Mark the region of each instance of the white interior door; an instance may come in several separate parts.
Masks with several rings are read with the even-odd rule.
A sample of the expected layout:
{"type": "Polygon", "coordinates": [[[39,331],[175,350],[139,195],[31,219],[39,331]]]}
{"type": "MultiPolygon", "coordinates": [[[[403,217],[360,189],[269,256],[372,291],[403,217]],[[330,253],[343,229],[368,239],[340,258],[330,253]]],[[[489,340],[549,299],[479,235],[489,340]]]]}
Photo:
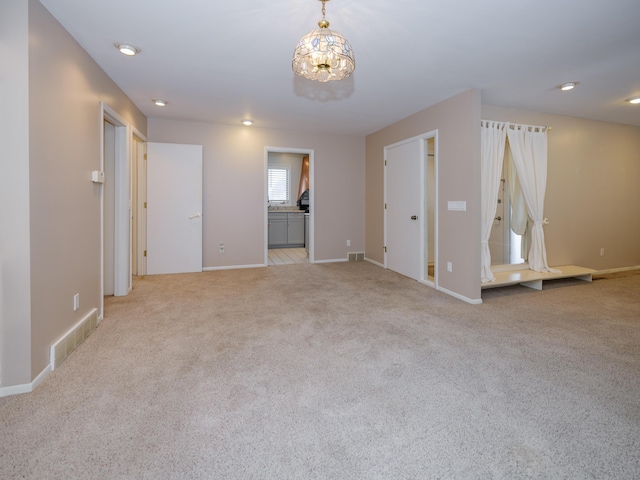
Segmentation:
{"type": "Polygon", "coordinates": [[[420,166],[421,153],[420,148],[421,140],[418,139],[399,145],[386,148],[386,189],[385,193],[386,205],[386,262],[387,268],[414,279],[419,280],[421,271],[420,254],[420,222],[421,198],[420,181],[421,177],[420,166]]]}
{"type": "Polygon", "coordinates": [[[116,127],[105,119],[104,124],[104,138],[103,153],[104,163],[103,170],[105,179],[103,186],[104,202],[103,251],[103,294],[108,296],[114,295],[115,289],[115,221],[116,214],[115,203],[115,145],[116,127]]]}
{"type": "Polygon", "coordinates": [[[160,274],[198,272],[202,272],[202,145],[193,145],[154,143],[148,142],[147,147],[147,274],[160,274]]]}

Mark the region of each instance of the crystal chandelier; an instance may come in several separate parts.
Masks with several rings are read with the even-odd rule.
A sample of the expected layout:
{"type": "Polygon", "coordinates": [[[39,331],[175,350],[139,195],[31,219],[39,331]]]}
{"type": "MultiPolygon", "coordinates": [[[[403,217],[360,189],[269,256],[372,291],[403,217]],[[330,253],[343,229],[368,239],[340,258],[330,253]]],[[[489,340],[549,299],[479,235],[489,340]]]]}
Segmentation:
{"type": "Polygon", "coordinates": [[[341,34],[328,28],[330,24],[325,17],[325,3],[330,0],[321,0],[322,4],[322,18],[318,23],[319,28],[307,33],[298,43],[295,49],[292,61],[292,67],[295,74],[312,80],[323,82],[348,78],[355,70],[355,58],[350,44],[341,34]]]}

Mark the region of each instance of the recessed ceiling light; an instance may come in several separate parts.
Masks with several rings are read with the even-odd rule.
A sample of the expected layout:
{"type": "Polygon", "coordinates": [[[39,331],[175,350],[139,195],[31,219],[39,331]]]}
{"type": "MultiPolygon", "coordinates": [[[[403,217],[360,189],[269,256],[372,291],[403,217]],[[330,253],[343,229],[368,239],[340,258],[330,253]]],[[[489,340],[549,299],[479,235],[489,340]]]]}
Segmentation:
{"type": "Polygon", "coordinates": [[[571,90],[575,88],[577,84],[577,82],[569,82],[562,84],[559,88],[563,91],[567,91],[571,90]]]}
{"type": "Polygon", "coordinates": [[[241,122],[246,126],[251,126],[253,123],[253,121],[249,119],[246,119],[241,122]]]}
{"type": "Polygon", "coordinates": [[[166,106],[168,103],[167,101],[160,99],[154,99],[152,100],[155,105],[162,107],[166,106]]]}
{"type": "Polygon", "coordinates": [[[632,104],[640,104],[640,96],[637,96],[635,97],[630,98],[626,101],[632,104]]]}
{"type": "Polygon", "coordinates": [[[129,56],[133,56],[141,52],[141,49],[132,45],[128,44],[120,43],[116,43],[115,46],[122,54],[129,56]]]}

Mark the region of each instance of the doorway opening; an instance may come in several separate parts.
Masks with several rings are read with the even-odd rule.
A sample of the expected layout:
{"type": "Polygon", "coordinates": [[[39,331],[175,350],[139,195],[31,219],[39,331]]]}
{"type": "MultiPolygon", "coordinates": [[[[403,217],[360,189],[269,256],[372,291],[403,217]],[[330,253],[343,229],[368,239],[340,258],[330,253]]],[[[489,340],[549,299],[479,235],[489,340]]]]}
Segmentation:
{"type": "Polygon", "coordinates": [[[425,241],[424,250],[426,281],[435,286],[436,273],[435,248],[436,238],[435,234],[436,198],[436,149],[435,147],[436,139],[434,135],[424,139],[426,156],[425,161],[425,175],[422,180],[426,190],[424,196],[425,204],[424,208],[425,214],[425,231],[424,235],[425,241]]]}
{"type": "Polygon", "coordinates": [[[503,167],[498,195],[496,212],[489,241],[489,245],[492,267],[501,267],[506,268],[507,265],[516,265],[521,267],[527,260],[527,251],[529,243],[528,215],[525,202],[513,162],[510,147],[506,140],[503,167]],[[516,230],[522,233],[516,233],[516,230]]]}
{"type": "Polygon", "coordinates": [[[116,111],[104,103],[100,102],[101,117],[100,134],[101,139],[100,158],[100,170],[104,175],[100,196],[100,296],[101,300],[98,321],[104,319],[104,295],[125,296],[132,290],[132,261],[136,256],[133,251],[140,237],[144,238],[141,232],[136,235],[136,243],[133,242],[133,209],[137,206],[135,202],[132,168],[133,160],[144,155],[145,136],[134,127],[129,125],[116,111]]]}
{"type": "Polygon", "coordinates": [[[264,203],[265,207],[264,228],[265,241],[264,250],[264,262],[267,266],[297,263],[314,263],[314,180],[314,153],[312,149],[265,147],[264,170],[264,203]]]}
{"type": "MultiPolygon", "coordinates": [[[[102,116],[101,121],[101,149],[100,170],[105,176],[101,196],[101,292],[100,296],[103,300],[104,295],[124,296],[131,290],[131,208],[130,165],[128,152],[129,130],[127,123],[115,111],[105,104],[101,103],[102,116]]],[[[104,301],[101,302],[98,320],[104,317],[104,301]]]]}

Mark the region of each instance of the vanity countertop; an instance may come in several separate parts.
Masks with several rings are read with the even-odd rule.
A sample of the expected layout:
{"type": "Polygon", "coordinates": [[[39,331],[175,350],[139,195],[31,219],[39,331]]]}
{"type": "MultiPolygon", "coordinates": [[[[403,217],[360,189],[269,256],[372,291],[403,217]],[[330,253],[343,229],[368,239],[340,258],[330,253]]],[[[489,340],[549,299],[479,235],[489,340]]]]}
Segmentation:
{"type": "Polygon", "coordinates": [[[268,213],[304,213],[305,211],[306,210],[302,210],[295,207],[269,207],[268,209],[268,213]]]}

